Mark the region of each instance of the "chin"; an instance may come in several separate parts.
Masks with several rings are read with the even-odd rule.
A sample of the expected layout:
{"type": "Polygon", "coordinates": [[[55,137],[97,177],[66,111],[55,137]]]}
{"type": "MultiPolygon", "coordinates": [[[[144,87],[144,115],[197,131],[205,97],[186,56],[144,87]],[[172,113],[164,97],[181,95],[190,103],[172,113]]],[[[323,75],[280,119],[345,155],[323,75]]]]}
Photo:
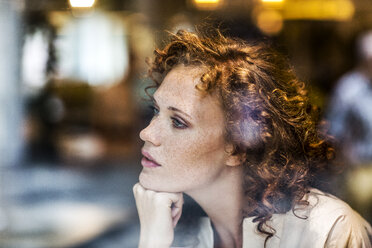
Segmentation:
{"type": "Polygon", "coordinates": [[[158,180],[155,180],[142,172],[141,173],[139,176],[139,182],[144,188],[155,191],[164,191],[160,189],[163,188],[162,185],[159,185],[159,182],[155,182],[158,180]]]}
{"type": "Polygon", "coordinates": [[[179,190],[175,189],[178,187],[173,187],[173,186],[165,182],[165,180],[160,180],[162,179],[156,178],[156,179],[148,177],[146,174],[142,173],[141,173],[139,177],[139,183],[146,189],[155,191],[160,192],[167,192],[172,193],[183,192],[183,190],[179,190]]]}

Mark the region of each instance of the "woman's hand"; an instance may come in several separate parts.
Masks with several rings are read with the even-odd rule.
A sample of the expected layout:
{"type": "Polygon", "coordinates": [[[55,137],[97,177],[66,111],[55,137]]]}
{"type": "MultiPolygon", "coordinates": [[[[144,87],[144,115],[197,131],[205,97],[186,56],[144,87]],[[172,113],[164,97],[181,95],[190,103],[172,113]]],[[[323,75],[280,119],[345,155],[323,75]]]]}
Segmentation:
{"type": "Polygon", "coordinates": [[[170,247],[173,241],[174,235],[174,228],[180,218],[182,213],[183,197],[183,193],[174,193],[158,192],[146,189],[138,183],[133,186],[133,191],[139,216],[141,228],[140,229],[140,235],[139,248],[145,248],[149,247],[156,248],[161,248],[170,247]]]}

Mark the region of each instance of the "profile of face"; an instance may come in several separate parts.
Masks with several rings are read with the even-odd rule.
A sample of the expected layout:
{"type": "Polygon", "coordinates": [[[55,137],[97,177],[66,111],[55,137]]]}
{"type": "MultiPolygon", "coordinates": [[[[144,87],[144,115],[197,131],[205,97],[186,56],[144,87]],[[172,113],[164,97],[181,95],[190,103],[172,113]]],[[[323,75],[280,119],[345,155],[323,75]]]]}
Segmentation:
{"type": "Polygon", "coordinates": [[[199,83],[203,70],[199,67],[179,65],[168,73],[154,95],[154,115],[149,125],[141,131],[140,138],[145,142],[141,152],[144,156],[141,162],[144,167],[139,177],[140,184],[150,190],[172,192],[190,192],[212,185],[225,176],[226,171],[234,164],[228,151],[224,137],[224,115],[217,97],[209,94],[202,94],[195,86],[199,83]]]}

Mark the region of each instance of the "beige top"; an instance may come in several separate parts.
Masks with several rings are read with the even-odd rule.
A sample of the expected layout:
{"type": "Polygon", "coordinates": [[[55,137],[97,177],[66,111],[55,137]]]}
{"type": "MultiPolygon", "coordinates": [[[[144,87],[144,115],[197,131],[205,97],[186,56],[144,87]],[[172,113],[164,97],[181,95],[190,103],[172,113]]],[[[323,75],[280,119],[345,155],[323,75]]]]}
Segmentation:
{"type": "MultiPolygon", "coordinates": [[[[313,188],[310,193],[304,197],[310,204],[295,211],[296,216],[307,217],[306,219],[296,217],[291,210],[285,214],[274,214],[269,224],[276,230],[276,234],[268,240],[266,248],[314,248],[327,247],[338,248],[340,247],[371,248],[372,236],[372,228],[364,219],[344,202],[334,196],[322,192],[322,191],[313,188]]],[[[266,235],[259,234],[256,230],[257,222],[253,223],[251,218],[245,218],[243,222],[243,248],[263,248],[266,235]]],[[[203,217],[198,235],[199,244],[195,248],[213,248],[213,232],[209,218],[203,217]]]]}

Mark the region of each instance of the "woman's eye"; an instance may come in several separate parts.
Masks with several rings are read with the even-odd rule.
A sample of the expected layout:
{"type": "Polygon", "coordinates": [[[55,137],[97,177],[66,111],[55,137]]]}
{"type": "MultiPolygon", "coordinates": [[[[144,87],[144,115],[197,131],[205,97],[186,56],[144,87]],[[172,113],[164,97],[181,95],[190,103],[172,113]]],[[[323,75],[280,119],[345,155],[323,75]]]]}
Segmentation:
{"type": "Polygon", "coordinates": [[[180,129],[188,128],[186,127],[188,126],[176,118],[170,118],[172,119],[172,123],[173,127],[180,129]]]}
{"type": "Polygon", "coordinates": [[[152,111],[153,115],[155,116],[159,114],[159,112],[158,108],[152,105],[150,106],[149,106],[152,111]]]}

